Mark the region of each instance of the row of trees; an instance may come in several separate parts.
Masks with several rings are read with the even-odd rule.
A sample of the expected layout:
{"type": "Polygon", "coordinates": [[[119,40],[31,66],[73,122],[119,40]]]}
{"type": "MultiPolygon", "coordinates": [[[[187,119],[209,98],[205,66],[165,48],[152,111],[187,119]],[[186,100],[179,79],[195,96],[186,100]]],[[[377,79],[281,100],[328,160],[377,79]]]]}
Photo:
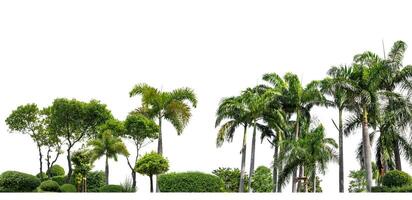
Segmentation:
{"type": "Polygon", "coordinates": [[[326,78],[303,85],[297,76],[292,73],[287,73],[282,77],[275,73],[270,73],[263,75],[264,84],[245,89],[239,96],[225,98],[221,101],[217,110],[215,127],[220,127],[217,136],[217,147],[221,146],[224,141],[231,142],[238,127],[243,128],[243,141],[241,151],[241,174],[239,186],[239,191],[243,193],[245,186],[246,142],[248,129],[253,128],[248,189],[252,183],[251,178],[254,171],[256,136],[257,132],[261,132],[261,140],[265,139],[274,147],[273,160],[273,192],[281,192],[283,186],[291,179],[292,183],[292,192],[307,191],[307,180],[316,181],[316,174],[325,172],[328,162],[339,160],[339,191],[344,192],[344,185],[343,136],[352,134],[360,127],[362,131],[362,140],[359,145],[357,158],[360,162],[361,168],[366,171],[367,191],[371,192],[372,182],[372,142],[376,140],[376,151],[375,159],[379,172],[379,176],[383,176],[388,170],[396,169],[401,170],[401,156],[405,157],[408,161],[412,161],[412,146],[406,134],[410,127],[412,120],[410,96],[412,89],[412,66],[403,66],[402,62],[407,45],[401,41],[396,41],[388,55],[382,58],[370,51],[355,55],[352,65],[333,67],[329,70],[326,78]],[[333,107],[337,109],[338,123],[332,121],[339,135],[338,145],[333,139],[325,137],[325,131],[322,124],[316,121],[311,115],[311,111],[314,106],[333,107]],[[343,118],[344,112],[348,113],[349,117],[343,118]]]}

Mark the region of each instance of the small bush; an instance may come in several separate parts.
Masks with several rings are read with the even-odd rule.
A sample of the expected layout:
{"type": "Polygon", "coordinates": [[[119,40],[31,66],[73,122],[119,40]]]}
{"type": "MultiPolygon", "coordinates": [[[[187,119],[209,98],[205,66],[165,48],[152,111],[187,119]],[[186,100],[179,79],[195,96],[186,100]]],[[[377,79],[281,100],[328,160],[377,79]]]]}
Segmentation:
{"type": "Polygon", "coordinates": [[[372,192],[384,192],[388,193],[407,192],[412,192],[412,185],[405,185],[407,186],[399,187],[393,187],[391,188],[383,186],[372,187],[372,192]]]}
{"type": "Polygon", "coordinates": [[[106,185],[102,187],[99,190],[99,192],[123,192],[123,187],[119,185],[106,185]]]}
{"type": "Polygon", "coordinates": [[[44,181],[40,184],[39,189],[40,192],[58,192],[60,191],[60,187],[58,183],[54,181],[50,180],[45,180],[47,181],[44,181]]]}
{"type": "Polygon", "coordinates": [[[158,180],[159,188],[161,192],[224,192],[224,184],[222,180],[218,177],[214,175],[197,172],[185,172],[183,173],[172,173],[160,175],[158,180]]]}
{"type": "Polygon", "coordinates": [[[40,184],[40,179],[35,176],[28,174],[20,172],[14,171],[6,171],[0,175],[0,187],[3,192],[33,192],[40,184]]]}
{"type": "Polygon", "coordinates": [[[401,187],[405,186],[410,185],[412,184],[412,178],[408,173],[401,171],[397,170],[393,170],[388,172],[383,176],[382,185],[388,187],[401,187]]]}
{"type": "Polygon", "coordinates": [[[55,164],[57,165],[54,165],[49,169],[47,173],[50,171],[50,173],[51,177],[58,176],[64,176],[65,174],[65,172],[64,168],[59,165],[55,164]]]}
{"type": "Polygon", "coordinates": [[[77,192],[77,190],[75,186],[71,184],[62,184],[64,185],[60,186],[60,191],[63,192],[77,192]]]}
{"type": "Polygon", "coordinates": [[[43,173],[39,173],[35,176],[37,177],[41,180],[45,180],[49,178],[48,177],[46,173],[42,172],[43,173]]]}
{"type": "Polygon", "coordinates": [[[99,189],[104,186],[106,185],[105,180],[105,173],[102,171],[92,171],[87,174],[87,191],[90,192],[99,192],[99,189]]]}
{"type": "Polygon", "coordinates": [[[376,187],[372,187],[371,190],[373,192],[378,192],[376,193],[381,192],[388,192],[390,188],[383,186],[374,186],[376,187]]]}
{"type": "Polygon", "coordinates": [[[60,185],[61,185],[65,184],[66,178],[68,176],[55,176],[50,179],[56,182],[60,185]]]}

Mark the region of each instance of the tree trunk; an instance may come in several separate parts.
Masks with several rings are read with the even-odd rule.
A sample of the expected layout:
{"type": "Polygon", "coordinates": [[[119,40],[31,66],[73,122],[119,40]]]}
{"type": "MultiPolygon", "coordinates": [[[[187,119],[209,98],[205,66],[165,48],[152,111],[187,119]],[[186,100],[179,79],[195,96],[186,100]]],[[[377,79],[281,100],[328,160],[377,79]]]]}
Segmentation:
{"type": "Polygon", "coordinates": [[[40,179],[43,180],[43,171],[42,164],[43,166],[42,159],[43,155],[42,157],[41,147],[38,143],[37,145],[39,153],[39,164],[40,164],[39,168],[40,172],[40,177],[41,175],[40,179]]]}
{"type": "Polygon", "coordinates": [[[244,125],[244,131],[242,147],[241,154],[242,154],[241,165],[240,183],[239,186],[239,192],[244,192],[244,179],[245,171],[246,153],[246,141],[247,125],[244,125]]]}
{"type": "Polygon", "coordinates": [[[297,191],[300,192],[303,190],[303,191],[305,190],[304,186],[305,188],[304,181],[304,167],[305,166],[301,165],[299,167],[299,175],[298,177],[299,179],[297,183],[297,191]]]}
{"type": "Polygon", "coordinates": [[[69,146],[67,150],[67,154],[68,168],[68,172],[66,180],[66,183],[70,183],[72,178],[72,170],[71,155],[71,146],[69,146]]]}
{"type": "Polygon", "coordinates": [[[344,191],[344,166],[343,149],[343,120],[342,116],[343,110],[341,109],[339,109],[339,147],[339,192],[343,193],[344,191]]]}
{"type": "Polygon", "coordinates": [[[394,149],[395,165],[396,169],[401,171],[402,169],[401,163],[401,159],[399,145],[397,140],[394,140],[393,144],[394,149]]]}
{"type": "Polygon", "coordinates": [[[108,157],[106,154],[105,165],[105,174],[106,178],[105,176],[106,179],[105,180],[107,186],[109,183],[109,168],[108,157]]]}
{"type": "MultiPolygon", "coordinates": [[[[278,161],[277,159],[278,164],[277,162],[277,167],[279,167],[278,172],[279,170],[279,175],[280,173],[280,172],[283,166],[282,160],[279,160],[277,157],[278,161]]],[[[282,191],[282,186],[278,181],[277,179],[277,191],[279,193],[283,192],[282,191]]],[[[281,146],[278,146],[278,155],[281,155],[282,152],[280,151],[282,151],[281,146]]],[[[278,179],[279,177],[276,178],[278,179]]]]}
{"type": "Polygon", "coordinates": [[[292,193],[295,193],[297,191],[296,188],[297,190],[296,185],[296,181],[297,175],[296,171],[297,170],[293,171],[292,175],[291,179],[292,177],[292,193]]]}
{"type": "Polygon", "coordinates": [[[312,185],[313,183],[312,189],[313,191],[311,192],[316,193],[317,186],[316,185],[316,163],[315,166],[313,173],[312,182],[313,180],[312,185]]]}
{"type": "Polygon", "coordinates": [[[153,193],[153,176],[151,175],[149,176],[150,180],[150,192],[153,193]]]}
{"type": "Polygon", "coordinates": [[[251,161],[250,165],[249,180],[248,184],[249,192],[252,192],[252,188],[251,185],[252,181],[252,177],[254,173],[255,154],[256,137],[256,120],[254,123],[253,131],[251,153],[251,161]]]}
{"type": "MultiPolygon", "coordinates": [[[[158,143],[158,154],[163,155],[163,151],[162,138],[162,119],[159,115],[159,128],[158,143]]],[[[160,192],[157,180],[158,180],[158,175],[156,175],[156,192],[160,192]]]]}
{"type": "MultiPolygon", "coordinates": [[[[299,111],[297,108],[296,113],[296,120],[295,124],[296,122],[295,129],[295,140],[298,140],[299,138],[299,119],[300,119],[299,115],[299,111]]],[[[296,188],[297,184],[296,186],[297,180],[297,169],[295,169],[292,175],[292,191],[293,193],[297,192],[297,186],[296,188]]]]}
{"type": "Polygon", "coordinates": [[[273,143],[275,144],[274,149],[276,150],[274,150],[273,167],[273,174],[272,172],[273,178],[272,177],[273,182],[273,190],[271,191],[276,192],[277,192],[277,172],[278,174],[277,166],[278,150],[278,145],[277,143],[273,143]]]}
{"type": "Polygon", "coordinates": [[[362,119],[363,117],[362,124],[362,133],[364,156],[364,165],[366,170],[367,190],[369,192],[371,192],[372,182],[372,176],[371,157],[371,151],[370,140],[368,130],[368,114],[365,106],[363,109],[363,114],[362,119]]]}

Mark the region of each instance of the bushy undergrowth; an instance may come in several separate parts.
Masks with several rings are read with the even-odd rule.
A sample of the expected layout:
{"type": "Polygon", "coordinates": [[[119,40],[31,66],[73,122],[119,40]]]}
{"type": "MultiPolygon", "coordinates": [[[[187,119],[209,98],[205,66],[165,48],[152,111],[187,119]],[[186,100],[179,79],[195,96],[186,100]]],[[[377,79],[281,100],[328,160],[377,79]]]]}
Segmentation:
{"type": "Polygon", "coordinates": [[[71,184],[62,184],[64,185],[60,186],[60,191],[63,192],[77,192],[77,190],[75,186],[71,184]]]}
{"type": "Polygon", "coordinates": [[[40,185],[39,188],[39,192],[60,192],[60,187],[58,183],[54,181],[50,180],[45,180],[47,181],[43,181],[40,185]]]}
{"type": "Polygon", "coordinates": [[[6,171],[0,175],[0,191],[5,192],[33,192],[40,184],[40,179],[35,176],[28,174],[20,172],[14,171],[6,171]]]}
{"type": "Polygon", "coordinates": [[[56,182],[60,185],[61,185],[65,184],[66,178],[66,176],[55,176],[50,179],[56,182]]]}
{"type": "Polygon", "coordinates": [[[197,172],[185,172],[183,173],[171,173],[160,175],[158,180],[159,188],[161,192],[224,192],[224,184],[222,180],[218,177],[214,175],[197,172]]]}
{"type": "Polygon", "coordinates": [[[118,185],[106,185],[102,187],[99,190],[99,192],[123,192],[123,190],[124,190],[122,186],[118,185]]]}
{"type": "Polygon", "coordinates": [[[397,170],[393,170],[388,172],[383,176],[382,183],[382,185],[388,187],[401,187],[405,186],[412,185],[412,178],[408,173],[401,171],[397,170]]]}

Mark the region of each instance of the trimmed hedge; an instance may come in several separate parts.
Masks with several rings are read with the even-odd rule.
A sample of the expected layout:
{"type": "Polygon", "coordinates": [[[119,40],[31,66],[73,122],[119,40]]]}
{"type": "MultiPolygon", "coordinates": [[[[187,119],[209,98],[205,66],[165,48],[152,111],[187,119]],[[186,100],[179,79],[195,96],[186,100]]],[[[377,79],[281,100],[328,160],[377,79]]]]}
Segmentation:
{"type": "Polygon", "coordinates": [[[412,185],[412,178],[408,173],[401,171],[397,170],[393,170],[388,172],[383,176],[382,183],[382,185],[388,187],[401,187],[409,185],[412,185]]]}
{"type": "Polygon", "coordinates": [[[64,168],[59,165],[55,164],[57,165],[53,165],[47,172],[48,175],[48,171],[50,171],[51,177],[58,176],[64,176],[65,174],[65,172],[64,168]]]}
{"type": "Polygon", "coordinates": [[[106,185],[102,187],[99,190],[99,192],[123,192],[123,187],[119,185],[106,185]]]}
{"type": "Polygon", "coordinates": [[[60,191],[63,192],[77,192],[77,190],[75,186],[71,184],[62,184],[64,185],[60,186],[60,191]]]}
{"type": "Polygon", "coordinates": [[[87,191],[90,192],[99,192],[99,189],[104,186],[106,185],[105,180],[105,173],[102,171],[92,171],[87,174],[87,191]]]}
{"type": "Polygon", "coordinates": [[[20,172],[14,171],[6,171],[0,175],[0,190],[3,192],[33,192],[40,184],[40,179],[35,176],[28,174],[20,172]]]}
{"type": "Polygon", "coordinates": [[[185,172],[183,173],[172,173],[164,174],[160,175],[158,180],[159,188],[161,192],[224,192],[224,184],[222,180],[217,176],[200,172],[185,172]]]}
{"type": "Polygon", "coordinates": [[[65,181],[67,176],[62,175],[64,176],[55,176],[50,179],[56,182],[60,185],[62,185],[66,183],[65,181]]]}
{"type": "Polygon", "coordinates": [[[40,192],[60,192],[60,187],[58,183],[54,181],[50,180],[45,180],[47,181],[44,181],[40,184],[39,189],[40,192]]]}

